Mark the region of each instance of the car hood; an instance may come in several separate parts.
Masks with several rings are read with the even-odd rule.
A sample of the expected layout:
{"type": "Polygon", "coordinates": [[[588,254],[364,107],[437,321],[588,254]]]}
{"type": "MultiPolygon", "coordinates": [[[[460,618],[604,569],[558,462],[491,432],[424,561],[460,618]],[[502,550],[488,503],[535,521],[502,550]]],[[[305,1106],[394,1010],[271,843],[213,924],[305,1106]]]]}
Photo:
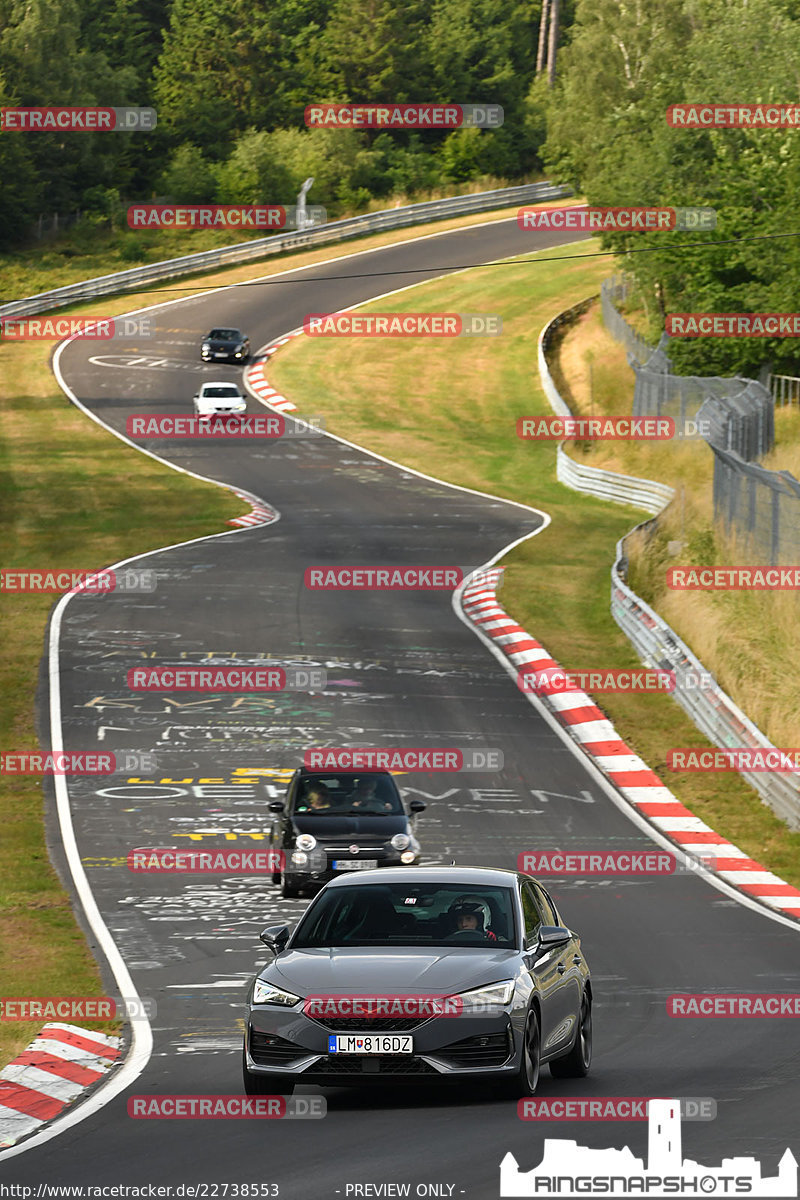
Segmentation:
{"type": "Polygon", "coordinates": [[[232,395],[223,397],[201,397],[196,401],[198,408],[210,411],[240,407],[246,403],[244,397],[232,395]]]}
{"type": "Polygon", "coordinates": [[[298,814],[291,819],[297,833],[310,833],[321,842],[359,837],[363,840],[382,843],[391,839],[395,834],[408,832],[408,818],[403,814],[379,816],[311,816],[304,814],[298,814]]]}
{"type": "Polygon", "coordinates": [[[312,994],[408,994],[416,991],[436,995],[448,995],[486,985],[515,975],[514,961],[518,953],[514,949],[447,947],[395,947],[377,946],[327,949],[287,950],[263,970],[261,978],[303,997],[312,994]]]}

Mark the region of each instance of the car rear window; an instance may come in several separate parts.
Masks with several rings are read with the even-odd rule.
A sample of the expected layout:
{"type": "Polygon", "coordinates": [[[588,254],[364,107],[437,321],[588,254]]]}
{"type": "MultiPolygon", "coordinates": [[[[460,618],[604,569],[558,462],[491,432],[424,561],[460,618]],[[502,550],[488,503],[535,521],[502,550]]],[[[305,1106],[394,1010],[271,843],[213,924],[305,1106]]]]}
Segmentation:
{"type": "Polygon", "coordinates": [[[517,946],[512,889],[502,887],[475,887],[462,884],[419,883],[365,884],[331,888],[321,893],[302,919],[292,940],[292,949],[380,945],[425,945],[509,949],[517,946]],[[482,911],[478,929],[458,928],[463,913],[475,909],[482,911]]]}
{"type": "Polygon", "coordinates": [[[233,385],[215,387],[206,385],[203,389],[202,396],[208,398],[223,398],[238,397],[239,393],[237,388],[233,385]]]}

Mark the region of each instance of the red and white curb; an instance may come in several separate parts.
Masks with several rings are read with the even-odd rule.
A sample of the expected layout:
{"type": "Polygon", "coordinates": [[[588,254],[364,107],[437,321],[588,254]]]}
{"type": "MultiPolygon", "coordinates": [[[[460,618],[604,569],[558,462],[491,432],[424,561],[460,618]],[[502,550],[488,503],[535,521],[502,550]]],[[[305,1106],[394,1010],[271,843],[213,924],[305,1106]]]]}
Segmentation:
{"type": "MultiPolygon", "coordinates": [[[[627,801],[682,850],[719,877],[761,903],[783,914],[800,918],[800,891],[757,863],[698,818],[678,800],[641,758],[621,739],[610,721],[587,693],[573,691],[541,697],[568,732],[627,801]]],[[[461,596],[462,610],[470,621],[497,644],[519,672],[535,663],[535,670],[560,667],[545,648],[512,619],[497,602],[496,589],[503,568],[482,569],[479,582],[468,584],[461,596]]]]}
{"type": "Polygon", "coordinates": [[[244,375],[246,385],[260,398],[266,401],[273,407],[279,411],[295,411],[297,406],[271,386],[266,377],[266,368],[270,358],[282,346],[303,333],[302,328],[293,331],[258,353],[245,370],[244,375]]]}
{"type": "Polygon", "coordinates": [[[43,1027],[38,1037],[12,1062],[0,1071],[0,1150],[9,1147],[57,1116],[107,1073],[120,1057],[122,1039],[66,1024],[50,1023],[43,1027]]]}
{"type": "Polygon", "coordinates": [[[278,513],[262,500],[248,493],[235,490],[234,494],[251,506],[251,512],[240,517],[230,519],[227,524],[243,527],[251,527],[270,524],[278,519],[278,513]]]}

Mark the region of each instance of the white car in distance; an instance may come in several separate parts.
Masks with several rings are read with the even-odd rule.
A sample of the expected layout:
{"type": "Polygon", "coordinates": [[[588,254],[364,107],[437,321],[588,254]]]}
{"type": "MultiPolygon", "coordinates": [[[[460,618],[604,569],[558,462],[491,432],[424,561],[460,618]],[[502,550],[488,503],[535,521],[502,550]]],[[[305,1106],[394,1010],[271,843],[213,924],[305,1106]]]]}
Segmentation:
{"type": "Polygon", "coordinates": [[[241,394],[236,384],[224,381],[220,382],[207,382],[201,385],[200,391],[193,397],[193,403],[195,415],[201,417],[210,417],[221,414],[241,414],[246,412],[247,404],[245,396],[241,394]]]}

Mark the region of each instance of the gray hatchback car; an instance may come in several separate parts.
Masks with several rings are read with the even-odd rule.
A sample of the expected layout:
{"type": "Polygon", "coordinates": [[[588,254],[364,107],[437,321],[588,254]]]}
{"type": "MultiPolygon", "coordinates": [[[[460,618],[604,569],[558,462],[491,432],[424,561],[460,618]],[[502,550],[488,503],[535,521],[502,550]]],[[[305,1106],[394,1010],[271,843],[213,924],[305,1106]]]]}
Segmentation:
{"type": "Polygon", "coordinates": [[[590,1070],[592,1039],[592,984],[579,937],[564,924],[549,895],[537,880],[515,871],[458,867],[394,867],[331,880],[314,899],[291,935],[288,926],[268,927],[260,936],[274,955],[250,987],[243,1051],[244,1088],[248,1094],[290,1094],[298,1082],[330,1086],[470,1080],[489,1081],[518,1096],[533,1095],[543,1063],[558,1077],[583,1077],[590,1070]]]}

